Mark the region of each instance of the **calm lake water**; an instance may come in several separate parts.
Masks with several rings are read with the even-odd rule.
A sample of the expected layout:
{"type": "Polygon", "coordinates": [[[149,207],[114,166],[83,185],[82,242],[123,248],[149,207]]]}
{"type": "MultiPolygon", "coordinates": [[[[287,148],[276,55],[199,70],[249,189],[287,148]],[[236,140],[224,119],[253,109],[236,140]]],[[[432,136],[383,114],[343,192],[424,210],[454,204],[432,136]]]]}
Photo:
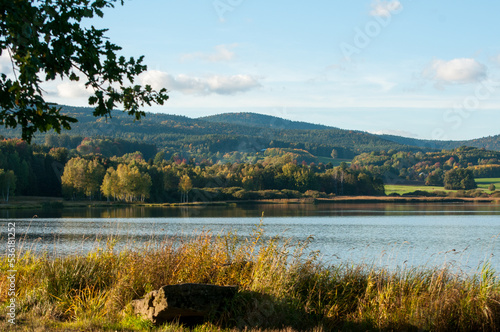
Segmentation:
{"type": "Polygon", "coordinates": [[[305,240],[309,235],[314,238],[308,250],[319,251],[323,262],[334,264],[341,262],[365,263],[392,268],[396,266],[441,266],[446,263],[455,269],[470,273],[478,270],[488,260],[495,270],[500,272],[500,205],[490,204],[438,203],[416,204],[376,204],[242,205],[231,207],[147,208],[124,207],[120,208],[87,208],[31,211],[25,210],[0,210],[1,241],[6,242],[7,222],[15,222],[18,240],[22,237],[22,247],[39,252],[60,255],[85,253],[99,245],[104,246],[108,237],[113,236],[117,241],[117,250],[130,245],[139,246],[148,241],[158,241],[172,237],[190,237],[204,231],[210,231],[216,235],[233,231],[243,238],[252,233],[264,213],[264,228],[266,237],[280,236],[294,241],[305,240]]]}

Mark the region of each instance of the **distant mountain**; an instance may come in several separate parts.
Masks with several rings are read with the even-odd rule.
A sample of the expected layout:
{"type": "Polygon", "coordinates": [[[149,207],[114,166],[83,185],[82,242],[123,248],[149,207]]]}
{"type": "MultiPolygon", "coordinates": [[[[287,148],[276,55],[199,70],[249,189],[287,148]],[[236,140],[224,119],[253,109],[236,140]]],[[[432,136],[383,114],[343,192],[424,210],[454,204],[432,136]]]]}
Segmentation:
{"type": "MultiPolygon", "coordinates": [[[[196,119],[180,116],[155,113],[147,113],[146,117],[138,121],[120,111],[113,111],[113,118],[93,117],[93,108],[64,106],[62,112],[78,119],[70,131],[62,131],[70,136],[89,137],[107,137],[154,144],[161,150],[190,154],[208,154],[235,152],[256,152],[269,148],[288,148],[305,150],[316,156],[330,157],[334,149],[339,158],[352,158],[360,153],[376,150],[418,150],[419,148],[406,146],[365,132],[340,129],[333,127],[291,121],[275,117],[250,113],[230,114],[196,119]]],[[[19,130],[7,130],[0,127],[0,135],[7,137],[20,137],[19,130]]],[[[34,143],[45,143],[47,135],[42,133],[36,133],[34,143]]]]}
{"type": "Polygon", "coordinates": [[[461,142],[466,142],[464,141],[447,141],[429,140],[412,138],[392,135],[381,134],[383,135],[377,135],[382,138],[399,144],[415,146],[441,150],[442,149],[453,149],[462,146],[461,142]]]}
{"type": "MultiPolygon", "coordinates": [[[[303,122],[292,121],[272,116],[253,113],[227,113],[198,118],[205,121],[243,125],[263,128],[309,130],[343,130],[338,128],[322,125],[303,122]]],[[[433,150],[440,150],[444,149],[449,150],[464,146],[483,148],[490,150],[500,151],[500,135],[486,137],[470,140],[453,141],[451,140],[446,141],[418,139],[392,135],[374,135],[384,140],[400,144],[409,147],[416,147],[433,150]]]]}
{"type": "Polygon", "coordinates": [[[463,146],[482,148],[489,150],[500,151],[500,135],[490,136],[476,139],[455,141],[450,140],[446,141],[434,140],[427,140],[403,137],[399,136],[389,135],[377,135],[380,137],[387,140],[400,144],[419,147],[431,149],[444,150],[442,149],[449,150],[454,149],[463,146]]]}
{"type": "Polygon", "coordinates": [[[284,129],[309,130],[338,129],[338,128],[304,122],[294,121],[283,119],[278,117],[254,113],[226,113],[210,116],[197,118],[204,121],[236,124],[263,128],[284,129]]]}
{"type": "MultiPolygon", "coordinates": [[[[276,117],[251,113],[230,113],[194,119],[183,116],[154,113],[147,113],[146,117],[138,121],[120,111],[113,111],[113,118],[93,117],[93,108],[64,106],[62,112],[78,119],[70,131],[62,131],[67,135],[83,137],[107,137],[141,143],[155,144],[161,150],[188,155],[202,155],[207,156],[237,151],[242,152],[258,152],[268,148],[285,148],[305,150],[318,157],[330,157],[333,151],[340,158],[352,158],[360,153],[384,150],[415,151],[419,150],[423,151],[447,149],[452,149],[463,145],[500,151],[500,136],[496,136],[467,141],[443,141],[423,140],[387,135],[376,135],[361,131],[347,130],[327,126],[287,120],[276,117]]],[[[20,137],[19,128],[13,130],[0,127],[0,135],[7,137],[20,137]]],[[[45,143],[47,134],[36,133],[34,143],[45,143]]]]}

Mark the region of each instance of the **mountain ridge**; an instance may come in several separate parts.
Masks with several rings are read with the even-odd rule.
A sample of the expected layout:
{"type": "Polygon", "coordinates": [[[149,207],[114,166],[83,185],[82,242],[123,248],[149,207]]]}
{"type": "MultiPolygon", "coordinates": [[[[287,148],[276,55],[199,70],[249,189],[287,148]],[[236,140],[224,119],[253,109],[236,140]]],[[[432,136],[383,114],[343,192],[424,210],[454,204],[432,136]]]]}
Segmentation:
{"type": "Polygon", "coordinates": [[[274,116],[248,112],[237,112],[233,113],[224,113],[196,118],[196,119],[211,122],[219,122],[239,124],[248,126],[263,127],[267,127],[277,129],[288,129],[309,130],[340,129],[336,127],[328,126],[299,121],[294,121],[274,116]]]}
{"type": "MultiPolygon", "coordinates": [[[[243,112],[235,112],[233,113],[226,113],[203,117],[199,117],[198,119],[214,122],[234,123],[252,126],[263,127],[276,127],[271,124],[277,123],[286,129],[313,130],[326,130],[330,129],[347,130],[336,127],[284,119],[275,116],[263,115],[257,113],[243,112]],[[263,123],[255,123],[255,120],[260,118],[268,120],[267,122],[272,125],[267,126],[263,123]],[[294,124],[291,128],[289,124],[294,124]]],[[[386,134],[371,134],[367,132],[356,130],[348,130],[355,132],[361,132],[376,136],[389,141],[408,146],[412,146],[430,149],[453,149],[462,146],[468,146],[493,150],[500,150],[500,135],[488,136],[467,140],[438,140],[422,139],[386,134]]]]}
{"type": "MultiPolygon", "coordinates": [[[[62,131],[68,135],[85,137],[102,136],[125,139],[133,139],[155,144],[161,149],[166,149],[184,151],[195,146],[202,150],[225,152],[243,150],[259,151],[269,147],[295,148],[307,150],[320,156],[330,156],[335,148],[344,158],[351,158],[359,153],[394,149],[403,151],[416,150],[428,151],[432,150],[453,149],[464,145],[474,147],[500,151],[500,135],[461,141],[446,141],[424,140],[391,135],[377,135],[357,130],[340,129],[336,127],[288,120],[273,116],[254,113],[224,113],[216,115],[196,118],[190,118],[186,116],[147,112],[144,118],[137,121],[119,110],[113,111],[112,118],[108,119],[92,116],[93,109],[89,107],[62,106],[62,113],[78,118],[78,122],[72,126],[72,131],[62,131]]],[[[19,129],[13,130],[0,127],[0,134],[9,137],[20,137],[19,129]]],[[[43,143],[47,134],[37,133],[35,143],[43,143]]]]}

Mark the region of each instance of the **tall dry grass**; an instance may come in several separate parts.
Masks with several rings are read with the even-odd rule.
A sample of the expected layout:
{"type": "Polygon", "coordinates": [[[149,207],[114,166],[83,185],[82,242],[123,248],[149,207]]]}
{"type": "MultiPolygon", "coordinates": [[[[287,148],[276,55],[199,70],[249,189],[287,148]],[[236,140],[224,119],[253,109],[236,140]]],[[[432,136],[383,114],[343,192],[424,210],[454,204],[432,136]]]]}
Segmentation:
{"type": "MultiPolygon", "coordinates": [[[[130,301],[164,285],[183,283],[207,283],[221,285],[239,285],[239,291],[234,300],[223,311],[209,318],[206,324],[196,327],[194,331],[210,331],[247,329],[256,331],[273,330],[295,331],[372,330],[494,331],[500,329],[500,279],[487,263],[478,275],[465,276],[454,273],[445,268],[407,268],[395,271],[379,269],[363,264],[358,265],[346,264],[327,266],[320,263],[317,253],[306,251],[310,239],[302,243],[294,243],[282,238],[266,238],[261,223],[249,238],[242,239],[233,233],[217,236],[208,232],[189,238],[173,238],[148,243],[139,248],[115,251],[113,240],[87,254],[59,257],[32,254],[28,251],[19,253],[17,268],[18,321],[21,328],[36,331],[35,326],[42,331],[69,329],[89,331],[111,330],[136,331],[146,330],[169,331],[183,331],[184,327],[174,324],[158,328],[134,316],[129,305],[130,301]]],[[[6,281],[7,260],[3,257],[0,261],[0,300],[4,309],[6,301],[6,281]]],[[[9,326],[2,322],[0,329],[9,326]]]]}

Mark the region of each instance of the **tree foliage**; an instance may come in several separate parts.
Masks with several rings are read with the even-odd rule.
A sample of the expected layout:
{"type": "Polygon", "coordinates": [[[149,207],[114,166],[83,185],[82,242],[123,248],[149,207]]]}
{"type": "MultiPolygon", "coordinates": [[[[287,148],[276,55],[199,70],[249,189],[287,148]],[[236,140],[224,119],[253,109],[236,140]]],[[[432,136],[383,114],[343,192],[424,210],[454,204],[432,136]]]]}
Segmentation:
{"type": "Polygon", "coordinates": [[[97,158],[92,160],[87,160],[83,158],[77,157],[69,160],[64,168],[64,172],[61,179],[62,183],[63,192],[67,197],[76,198],[84,196],[92,199],[96,195],[100,195],[100,188],[104,177],[105,171],[104,167],[97,158]]]}
{"type": "Polygon", "coordinates": [[[425,181],[425,184],[431,186],[442,186],[445,172],[457,168],[471,170],[475,178],[488,177],[500,177],[500,152],[468,147],[461,147],[453,150],[444,150],[437,152],[432,152],[390,151],[382,151],[367,153],[362,153],[354,158],[353,164],[358,166],[367,168],[372,172],[384,178],[386,183],[410,180],[411,181],[425,181]]]}
{"type": "Polygon", "coordinates": [[[444,179],[444,183],[445,189],[454,190],[466,190],[473,189],[477,188],[472,171],[467,169],[456,168],[449,171],[445,173],[444,179]]]}
{"type": "Polygon", "coordinates": [[[52,196],[61,196],[61,186],[59,178],[65,163],[61,163],[54,159],[54,155],[50,153],[50,149],[48,148],[35,145],[28,145],[24,141],[17,139],[6,140],[0,141],[0,168],[6,171],[12,171],[17,179],[15,189],[15,195],[52,196]]]}
{"type": "MultiPolygon", "coordinates": [[[[85,86],[94,92],[89,98],[89,104],[95,106],[93,116],[111,116],[111,111],[118,105],[122,105],[124,111],[138,119],[146,114],[139,107],[155,103],[162,104],[168,99],[165,88],[157,92],[149,86],[134,85],[135,78],[148,69],[143,63],[143,57],[127,59],[116,54],[122,49],[105,38],[106,29],[97,29],[93,26],[87,28],[82,26],[82,21],[96,16],[103,17],[103,9],[115,6],[116,0],[70,0],[60,1],[50,0],[42,1],[16,0],[14,1],[2,1],[0,5],[0,55],[7,51],[12,63],[12,75],[2,74],[0,78],[0,124],[14,128],[19,124],[22,128],[22,137],[29,142],[36,131],[44,132],[53,129],[59,133],[62,128],[69,129],[76,119],[60,113],[60,108],[49,103],[44,98],[44,92],[41,85],[43,81],[51,81],[57,78],[64,78],[74,81],[85,80],[85,86]]],[[[123,5],[123,0],[118,1],[123,5]]]]}
{"type": "Polygon", "coordinates": [[[184,174],[180,180],[179,187],[179,189],[181,193],[181,202],[189,202],[189,191],[191,191],[193,187],[192,182],[189,176],[184,174]]]}

